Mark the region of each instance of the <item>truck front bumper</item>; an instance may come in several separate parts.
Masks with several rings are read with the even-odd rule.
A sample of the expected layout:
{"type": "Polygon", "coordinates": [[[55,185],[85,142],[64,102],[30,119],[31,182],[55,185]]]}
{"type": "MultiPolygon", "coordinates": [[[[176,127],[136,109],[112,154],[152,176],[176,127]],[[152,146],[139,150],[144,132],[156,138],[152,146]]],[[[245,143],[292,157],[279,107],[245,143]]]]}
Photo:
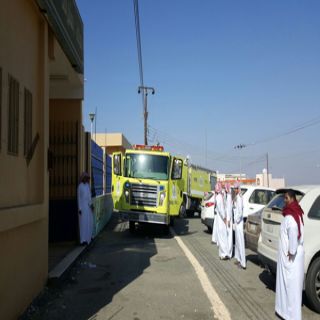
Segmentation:
{"type": "Polygon", "coordinates": [[[151,223],[169,225],[170,221],[170,217],[169,215],[153,213],[149,212],[131,211],[125,212],[127,211],[119,211],[119,215],[121,220],[126,221],[131,221],[140,222],[151,223]]]}

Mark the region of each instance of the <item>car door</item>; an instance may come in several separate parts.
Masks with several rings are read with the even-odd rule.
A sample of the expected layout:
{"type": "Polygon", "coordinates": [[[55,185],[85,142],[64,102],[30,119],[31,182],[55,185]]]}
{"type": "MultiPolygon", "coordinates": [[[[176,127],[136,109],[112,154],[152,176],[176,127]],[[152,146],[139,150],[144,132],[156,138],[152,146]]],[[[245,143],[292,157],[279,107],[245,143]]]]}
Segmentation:
{"type": "Polygon", "coordinates": [[[172,160],[171,173],[170,181],[171,179],[169,194],[169,203],[170,205],[169,210],[170,214],[176,215],[178,214],[183,200],[183,196],[184,182],[182,178],[183,176],[183,160],[178,158],[173,158],[172,160]]]}
{"type": "Polygon", "coordinates": [[[114,204],[114,208],[119,210],[120,208],[120,203],[122,192],[123,187],[122,184],[122,155],[121,153],[115,153],[113,154],[112,163],[112,196],[114,204]]]}

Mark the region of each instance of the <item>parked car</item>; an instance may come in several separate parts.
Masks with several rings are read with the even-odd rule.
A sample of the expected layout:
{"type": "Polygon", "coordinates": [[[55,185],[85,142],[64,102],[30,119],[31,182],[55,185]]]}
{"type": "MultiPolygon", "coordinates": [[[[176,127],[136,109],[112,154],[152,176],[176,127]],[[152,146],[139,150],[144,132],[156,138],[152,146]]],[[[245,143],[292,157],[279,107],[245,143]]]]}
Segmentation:
{"type": "Polygon", "coordinates": [[[262,214],[263,210],[260,210],[260,211],[254,214],[249,215],[247,219],[247,221],[245,225],[245,239],[246,247],[250,249],[255,252],[257,252],[258,245],[258,241],[260,236],[261,230],[261,222],[262,214]]]}
{"type": "MultiPolygon", "coordinates": [[[[305,260],[304,266],[305,268],[305,293],[312,308],[320,314],[320,186],[300,186],[291,188],[296,192],[298,200],[304,212],[304,238],[305,260]]],[[[276,191],[276,196],[263,211],[262,215],[261,234],[258,243],[258,252],[261,262],[270,270],[274,273],[276,272],[280,226],[283,218],[282,213],[282,209],[284,206],[284,195],[287,189],[280,189],[276,191]]]]}
{"type": "Polygon", "coordinates": [[[248,216],[259,212],[267,205],[274,196],[275,194],[275,190],[270,188],[258,186],[242,186],[241,189],[242,194],[243,198],[243,203],[244,207],[243,208],[243,212],[244,222],[246,222],[248,216]]]}
{"type": "Polygon", "coordinates": [[[210,192],[204,197],[202,202],[201,205],[201,222],[205,225],[207,226],[209,232],[212,233],[212,228],[214,220],[215,197],[214,191],[210,192]]]}

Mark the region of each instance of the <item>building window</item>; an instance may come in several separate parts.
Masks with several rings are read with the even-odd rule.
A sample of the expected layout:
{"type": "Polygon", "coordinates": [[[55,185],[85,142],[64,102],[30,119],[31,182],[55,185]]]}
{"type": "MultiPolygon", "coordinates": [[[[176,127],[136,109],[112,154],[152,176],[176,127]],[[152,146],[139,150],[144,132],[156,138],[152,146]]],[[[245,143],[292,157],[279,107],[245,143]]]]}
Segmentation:
{"type": "Polygon", "coordinates": [[[2,70],[0,67],[0,149],[1,151],[2,141],[2,70]]]}
{"type": "Polygon", "coordinates": [[[13,77],[9,75],[8,80],[9,84],[8,105],[8,153],[14,155],[18,155],[19,143],[19,85],[18,81],[13,78],[13,77]]]}
{"type": "Polygon", "coordinates": [[[26,89],[24,91],[24,155],[26,156],[28,153],[30,149],[32,142],[32,96],[31,92],[26,89]]]}

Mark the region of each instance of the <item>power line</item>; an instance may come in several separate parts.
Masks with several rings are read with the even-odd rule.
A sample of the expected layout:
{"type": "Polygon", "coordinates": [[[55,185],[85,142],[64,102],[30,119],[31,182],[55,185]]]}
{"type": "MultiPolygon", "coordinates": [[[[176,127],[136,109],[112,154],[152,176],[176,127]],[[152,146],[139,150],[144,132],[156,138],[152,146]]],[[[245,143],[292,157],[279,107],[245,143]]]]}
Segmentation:
{"type": "Polygon", "coordinates": [[[290,135],[299,131],[301,131],[312,126],[314,126],[320,123],[320,116],[317,116],[317,117],[307,121],[301,123],[290,129],[289,129],[286,131],[277,135],[265,138],[258,140],[253,143],[247,144],[247,146],[251,146],[259,144],[268,142],[282,137],[290,135]]]}
{"type": "Polygon", "coordinates": [[[137,48],[138,58],[139,71],[140,81],[140,86],[144,86],[143,66],[142,57],[142,52],[141,37],[140,26],[139,9],[138,0],[133,0],[134,8],[135,23],[136,37],[137,48]]]}
{"type": "MultiPolygon", "coordinates": [[[[156,143],[161,142],[161,144],[167,145],[177,149],[187,151],[185,152],[178,151],[181,153],[189,154],[196,158],[204,157],[204,155],[197,152],[196,153],[191,151],[192,150],[202,151],[200,147],[196,146],[172,136],[161,130],[155,128],[151,126],[148,126],[148,136],[151,141],[156,143]]],[[[213,153],[208,150],[207,155],[208,160],[220,162],[225,163],[233,163],[239,161],[238,157],[234,156],[224,155],[222,154],[218,156],[213,156],[213,153]]],[[[243,159],[247,159],[247,160],[256,158],[258,156],[254,155],[252,156],[243,157],[243,159]]]]}

